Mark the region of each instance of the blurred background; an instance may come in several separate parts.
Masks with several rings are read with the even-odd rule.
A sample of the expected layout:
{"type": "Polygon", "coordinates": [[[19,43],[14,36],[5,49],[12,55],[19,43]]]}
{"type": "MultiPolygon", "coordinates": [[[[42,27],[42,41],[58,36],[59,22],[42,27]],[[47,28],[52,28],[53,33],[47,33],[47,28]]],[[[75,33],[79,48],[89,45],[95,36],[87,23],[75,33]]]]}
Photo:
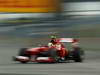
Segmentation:
{"type": "MultiPolygon", "coordinates": [[[[19,12],[7,12],[9,11],[1,12],[0,15],[0,46],[1,48],[8,47],[15,47],[17,46],[18,48],[23,47],[37,46],[39,44],[47,44],[50,38],[50,36],[54,34],[58,36],[56,37],[73,38],[79,38],[80,40],[80,45],[86,50],[99,50],[100,34],[100,1],[98,0],[59,0],[54,0],[55,2],[52,7],[52,9],[40,9],[43,11],[35,11],[27,13],[26,11],[25,13],[19,12]],[[57,6],[56,7],[56,8],[53,7],[57,6]]],[[[40,4],[42,4],[41,1],[40,4]]],[[[53,0],[51,2],[52,3],[53,0]]],[[[50,4],[50,2],[48,3],[50,4]]]]}

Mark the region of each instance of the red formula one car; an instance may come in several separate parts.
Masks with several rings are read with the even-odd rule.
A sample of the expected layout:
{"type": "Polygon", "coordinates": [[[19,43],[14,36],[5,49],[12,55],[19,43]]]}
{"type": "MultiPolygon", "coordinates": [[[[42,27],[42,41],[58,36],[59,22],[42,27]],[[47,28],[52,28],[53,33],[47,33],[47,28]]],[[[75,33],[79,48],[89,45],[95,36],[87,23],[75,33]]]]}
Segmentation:
{"type": "Polygon", "coordinates": [[[83,61],[84,51],[79,48],[80,47],[73,48],[73,50],[71,50],[71,51],[65,48],[63,42],[71,42],[71,43],[76,41],[72,38],[60,38],[59,41],[58,46],[44,46],[33,48],[24,48],[20,49],[18,56],[14,56],[13,59],[14,61],[18,61],[22,63],[32,62],[45,63],[53,63],[64,62],[70,60],[74,60],[76,62],[82,62],[83,61]]]}

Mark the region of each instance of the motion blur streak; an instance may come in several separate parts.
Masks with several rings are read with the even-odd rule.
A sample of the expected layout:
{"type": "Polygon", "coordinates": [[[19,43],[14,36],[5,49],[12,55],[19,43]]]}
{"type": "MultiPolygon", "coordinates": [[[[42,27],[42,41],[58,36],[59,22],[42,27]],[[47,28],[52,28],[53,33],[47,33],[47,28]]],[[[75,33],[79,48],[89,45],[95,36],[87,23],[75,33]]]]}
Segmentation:
{"type": "Polygon", "coordinates": [[[62,15],[60,20],[56,20],[58,19],[58,16],[55,21],[55,19],[49,19],[48,21],[48,16],[51,17],[53,17],[49,14],[50,15],[43,13],[36,13],[32,14],[28,13],[29,14],[13,13],[4,13],[0,14],[1,17],[2,15],[2,18],[0,18],[0,21],[9,21],[15,20],[17,22],[1,22],[3,23],[0,22],[0,74],[3,75],[100,75],[100,32],[100,12],[99,14],[100,8],[100,2],[68,2],[68,3],[61,4],[64,5],[64,12],[61,14],[59,15],[62,15]],[[50,37],[52,34],[56,34],[58,36],[56,37],[69,38],[79,38],[80,42],[80,47],[81,45],[82,49],[86,51],[86,58],[84,62],[82,63],[75,63],[72,61],[71,61],[67,63],[47,64],[31,63],[25,64],[21,64],[17,62],[13,62],[12,60],[12,56],[15,56],[19,50],[20,48],[27,47],[35,47],[39,45],[47,45],[50,39],[50,37]],[[22,20],[26,21],[27,19],[32,21],[31,23],[21,22],[17,20],[22,20]]]}

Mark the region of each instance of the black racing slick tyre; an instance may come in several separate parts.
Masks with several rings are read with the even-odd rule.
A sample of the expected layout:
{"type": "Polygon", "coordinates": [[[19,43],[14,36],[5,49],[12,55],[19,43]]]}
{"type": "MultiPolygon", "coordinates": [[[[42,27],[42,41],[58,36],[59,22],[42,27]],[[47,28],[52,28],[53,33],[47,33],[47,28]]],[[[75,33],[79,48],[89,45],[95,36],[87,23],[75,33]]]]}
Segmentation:
{"type": "Polygon", "coordinates": [[[58,53],[57,54],[57,49],[53,48],[51,48],[47,51],[42,52],[37,56],[40,57],[50,57],[54,59],[54,62],[51,63],[57,63],[58,53]]]}
{"type": "Polygon", "coordinates": [[[77,51],[73,51],[73,57],[75,62],[83,62],[84,58],[84,51],[82,50],[75,50],[77,51]]]}
{"type": "Polygon", "coordinates": [[[58,56],[57,51],[55,48],[51,48],[50,50],[49,48],[48,55],[51,57],[56,58],[58,56]]]}
{"type": "Polygon", "coordinates": [[[54,63],[58,63],[58,54],[57,49],[53,48],[52,48],[48,50],[48,56],[54,59],[55,60],[54,63]]]}
{"type": "Polygon", "coordinates": [[[22,56],[27,56],[26,52],[27,48],[22,48],[19,50],[19,54],[17,55],[22,56]]]}
{"type": "MultiPolygon", "coordinates": [[[[29,57],[31,56],[26,53],[27,48],[21,48],[19,52],[18,56],[23,56],[31,58],[29,57]]],[[[23,64],[24,64],[28,62],[29,61],[19,61],[23,64]]]]}
{"type": "Polygon", "coordinates": [[[25,64],[29,61],[20,61],[20,63],[25,64]]]}
{"type": "Polygon", "coordinates": [[[57,50],[54,48],[49,49],[48,51],[42,52],[37,56],[39,56],[42,57],[40,56],[46,57],[50,57],[54,58],[57,57],[57,50]]]}

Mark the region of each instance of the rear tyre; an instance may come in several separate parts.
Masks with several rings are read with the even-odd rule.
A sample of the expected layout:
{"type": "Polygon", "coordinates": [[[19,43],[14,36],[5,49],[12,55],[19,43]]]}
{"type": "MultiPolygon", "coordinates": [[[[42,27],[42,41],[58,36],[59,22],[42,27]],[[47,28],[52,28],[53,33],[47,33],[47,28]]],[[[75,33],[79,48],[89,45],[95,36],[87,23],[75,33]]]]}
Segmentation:
{"type": "Polygon", "coordinates": [[[75,50],[77,51],[73,51],[73,57],[75,62],[83,62],[84,58],[84,51],[82,50],[75,50]]]}

